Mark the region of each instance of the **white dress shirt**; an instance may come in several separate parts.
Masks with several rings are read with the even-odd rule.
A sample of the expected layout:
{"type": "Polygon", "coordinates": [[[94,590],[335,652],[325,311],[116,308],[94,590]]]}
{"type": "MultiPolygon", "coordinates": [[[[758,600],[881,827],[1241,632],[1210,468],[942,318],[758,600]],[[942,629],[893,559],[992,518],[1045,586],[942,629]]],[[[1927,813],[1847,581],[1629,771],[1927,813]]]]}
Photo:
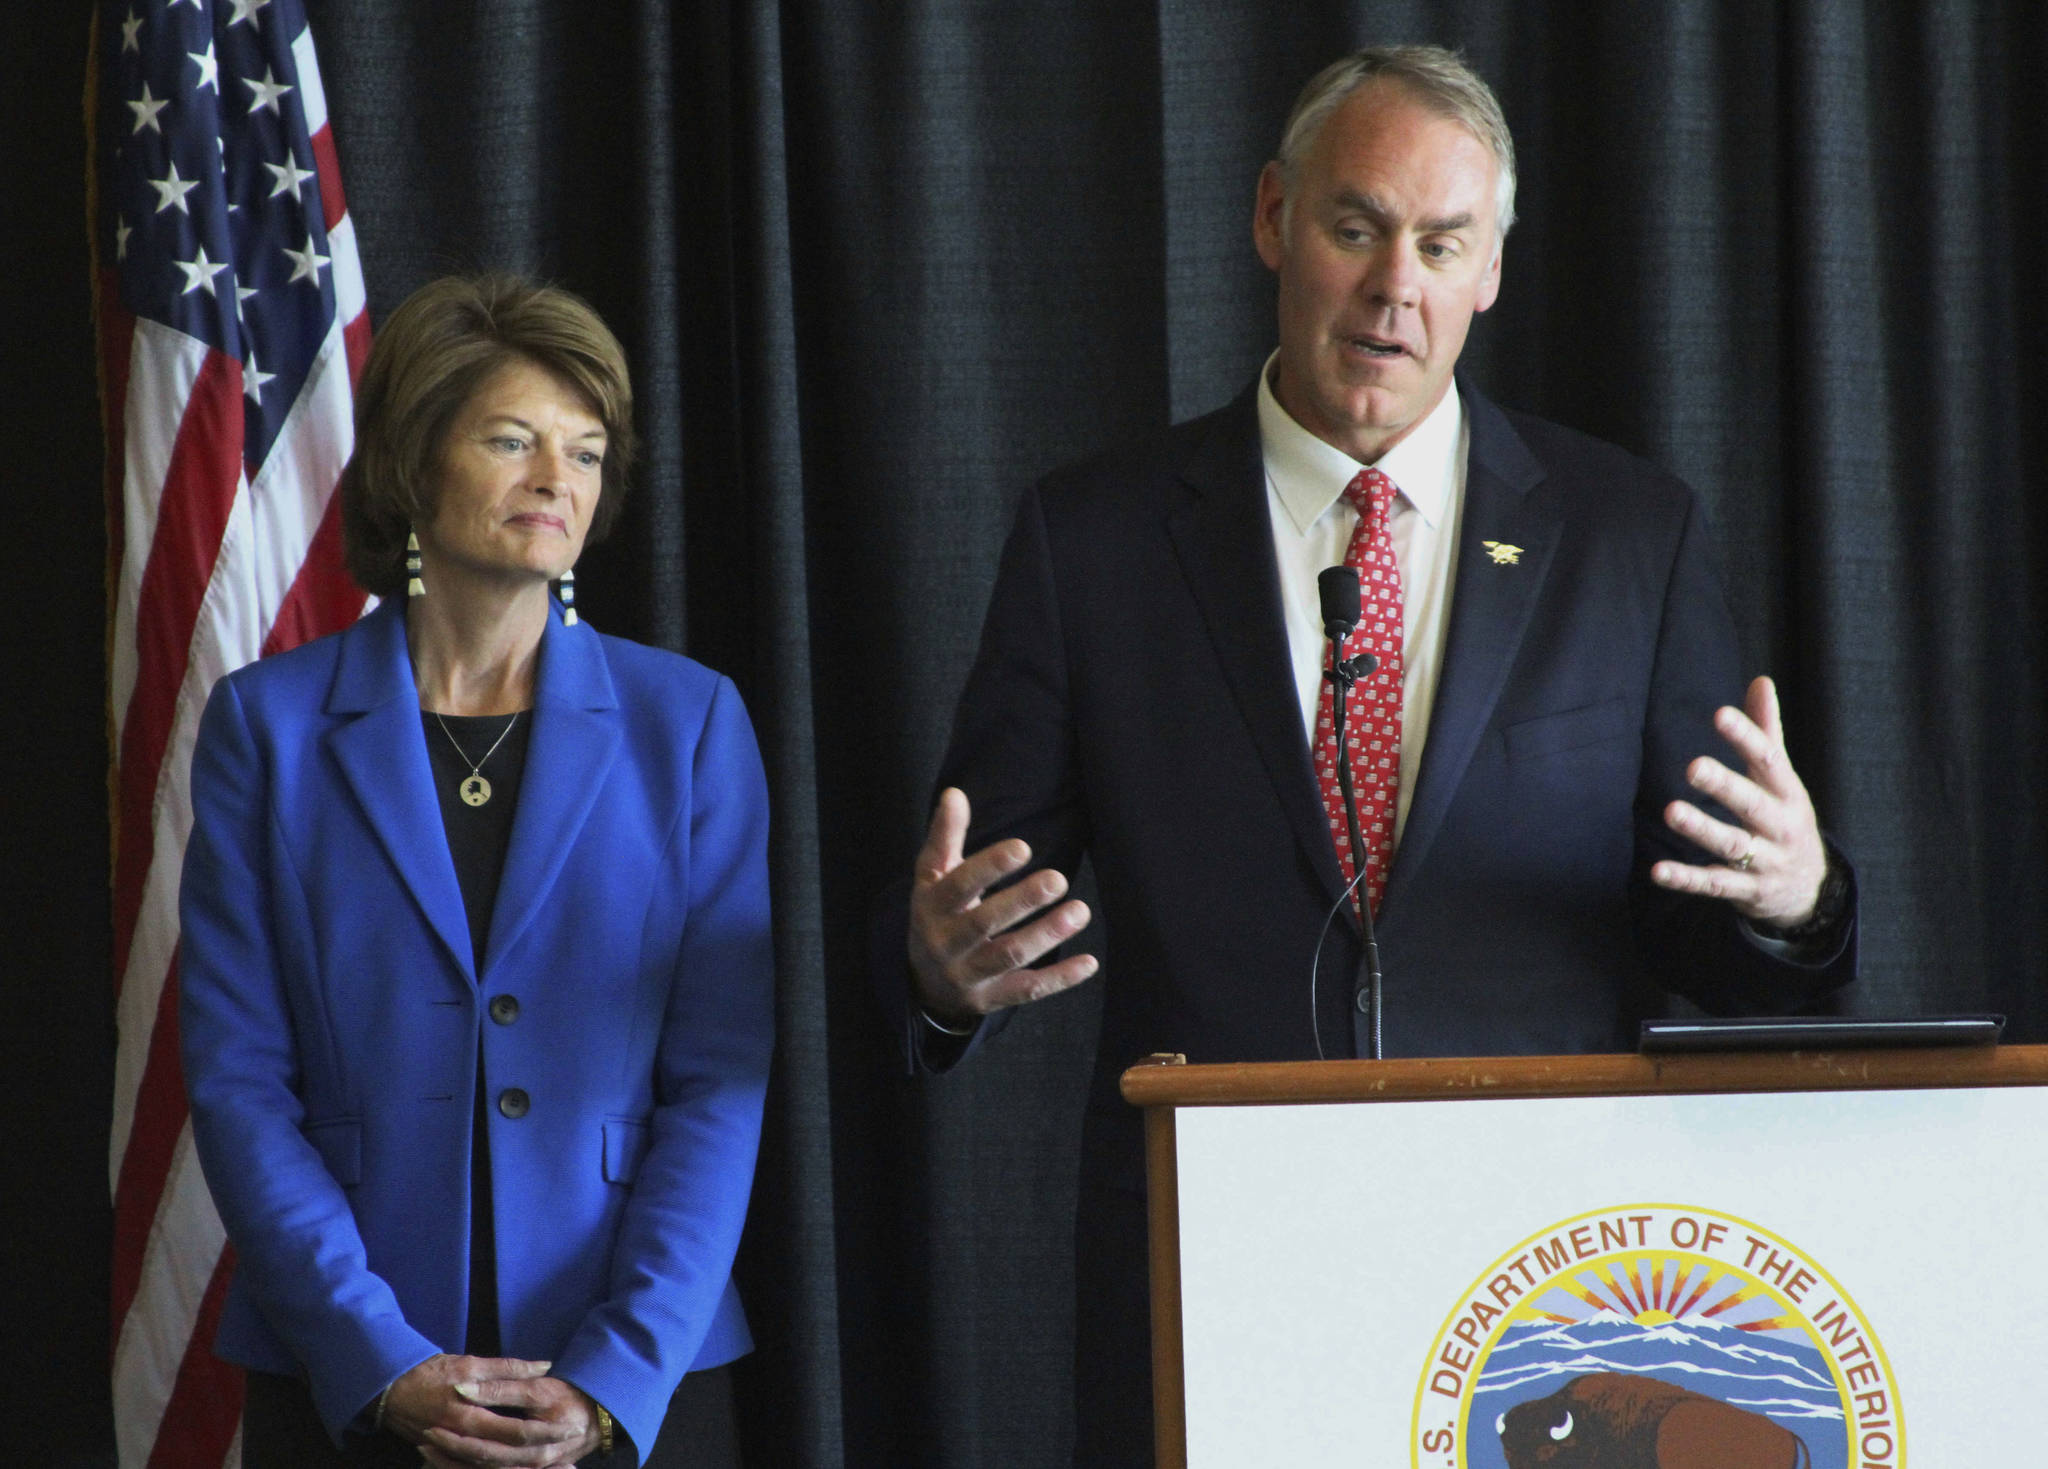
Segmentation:
{"type": "MultiPolygon", "coordinates": [[[[1376,464],[1397,488],[1390,533],[1403,592],[1403,705],[1395,842],[1404,829],[1420,764],[1446,641],[1470,438],[1455,383],[1440,403],[1376,464]]],[[[1342,564],[1359,517],[1342,496],[1345,488],[1365,465],[1313,435],[1286,413],[1272,393],[1273,358],[1260,374],[1257,409],[1283,611],[1306,739],[1312,740],[1328,646],[1324,635],[1317,578],[1322,569],[1342,564]]]]}

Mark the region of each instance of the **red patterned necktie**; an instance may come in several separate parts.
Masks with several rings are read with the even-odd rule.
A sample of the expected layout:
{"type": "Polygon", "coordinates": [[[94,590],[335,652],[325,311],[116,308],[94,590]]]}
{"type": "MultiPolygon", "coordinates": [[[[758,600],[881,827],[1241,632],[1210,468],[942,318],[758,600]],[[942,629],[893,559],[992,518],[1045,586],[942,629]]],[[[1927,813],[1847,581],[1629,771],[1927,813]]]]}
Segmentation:
{"type": "MultiPolygon", "coordinates": [[[[1349,694],[1346,739],[1366,863],[1365,891],[1372,911],[1377,913],[1392,857],[1399,782],[1403,667],[1403,622],[1401,580],[1389,535],[1395,486],[1381,471],[1371,468],[1361,471],[1343,493],[1359,516],[1343,563],[1358,571],[1361,590],[1361,619],[1342,647],[1344,658],[1367,652],[1378,661],[1373,672],[1359,679],[1349,694]]],[[[1356,873],[1337,768],[1332,683],[1324,679],[1318,703],[1316,769],[1333,840],[1346,882],[1356,873]]]]}

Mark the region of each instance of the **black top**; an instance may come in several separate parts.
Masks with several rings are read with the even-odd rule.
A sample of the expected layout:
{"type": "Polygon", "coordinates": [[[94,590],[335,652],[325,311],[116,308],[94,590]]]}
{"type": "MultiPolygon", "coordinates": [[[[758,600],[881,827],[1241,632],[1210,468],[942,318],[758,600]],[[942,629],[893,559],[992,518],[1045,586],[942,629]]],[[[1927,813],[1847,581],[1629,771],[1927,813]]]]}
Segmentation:
{"type": "Polygon", "coordinates": [[[514,817],[531,725],[529,710],[514,715],[456,716],[423,713],[423,726],[448,843],[465,904],[476,967],[481,973],[494,904],[514,817]],[[491,797],[482,805],[470,805],[460,792],[471,774],[471,761],[490,755],[477,770],[489,783],[491,797]]]}
{"type": "MultiPolygon", "coordinates": [[[[423,727],[449,849],[465,905],[476,970],[481,974],[496,895],[511,833],[531,725],[529,711],[510,716],[454,716],[423,712],[423,727]],[[482,804],[471,804],[462,793],[472,774],[472,762],[486,756],[474,770],[488,781],[490,794],[482,804]]],[[[500,1351],[486,1102],[487,1090],[480,1036],[473,1107],[469,1314],[465,1351],[471,1355],[498,1356],[500,1351]]]]}

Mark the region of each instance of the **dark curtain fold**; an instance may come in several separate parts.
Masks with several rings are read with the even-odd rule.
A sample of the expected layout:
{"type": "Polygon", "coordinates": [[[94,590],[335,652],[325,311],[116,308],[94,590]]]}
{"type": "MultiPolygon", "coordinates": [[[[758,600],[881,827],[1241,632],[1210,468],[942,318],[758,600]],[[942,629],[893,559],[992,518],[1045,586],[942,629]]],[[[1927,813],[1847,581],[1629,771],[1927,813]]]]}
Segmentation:
{"type": "MultiPolygon", "coordinates": [[[[444,270],[498,265],[549,276],[589,296],[629,346],[648,452],[627,517],[578,578],[594,624],[691,654],[735,676],[753,711],[774,786],[782,1041],[742,1278],[761,1345],[739,1378],[751,1461],[769,1466],[1064,1464],[1075,1150],[1096,1000],[1085,990],[1037,1007],[958,1077],[905,1080],[869,995],[863,933],[867,904],[908,863],[1015,497],[1052,465],[1226,400],[1273,345],[1271,285],[1250,246],[1251,189],[1295,90],[1326,59],[1370,39],[1459,45],[1500,90],[1520,150],[1521,190],[1499,306],[1475,328],[1466,366],[1495,397],[1616,440],[1683,473],[1708,501],[1749,662],[1783,679],[1792,752],[1863,876],[1865,981],[1848,1003],[1858,1011],[2002,1010],[2015,1040],[2046,1040],[2042,813],[2048,261],[2042,239],[2048,15],[2035,0],[1483,0],[933,3],[311,0],[309,6],[375,315],[444,270]]],[[[61,538],[91,539],[96,465],[78,465],[61,538]]],[[[73,125],[70,72],[41,83],[46,129],[73,125]]],[[[66,413],[90,415],[89,343],[81,329],[66,413]]],[[[69,1176],[104,1177],[100,1137],[79,1137],[69,1176]]],[[[99,822],[104,792],[75,781],[69,819],[99,822]]],[[[62,1042],[103,1066],[104,1028],[62,1042]]],[[[96,666],[69,691],[79,711],[98,707],[96,666]]],[[[104,903],[70,898],[71,923],[104,924],[104,903]]],[[[79,891],[105,880],[78,852],[79,891]]]]}

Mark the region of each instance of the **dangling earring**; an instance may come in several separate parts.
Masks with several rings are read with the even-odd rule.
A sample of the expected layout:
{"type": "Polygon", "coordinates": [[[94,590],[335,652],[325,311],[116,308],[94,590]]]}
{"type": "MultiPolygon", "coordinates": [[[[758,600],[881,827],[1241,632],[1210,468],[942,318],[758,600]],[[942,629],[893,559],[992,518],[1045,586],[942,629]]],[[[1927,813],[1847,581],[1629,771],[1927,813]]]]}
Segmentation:
{"type": "Polygon", "coordinates": [[[407,594],[410,599],[425,596],[425,590],[421,574],[422,564],[420,549],[416,534],[409,532],[406,550],[407,594]]]}
{"type": "Polygon", "coordinates": [[[564,609],[563,618],[563,626],[576,626],[579,620],[575,607],[575,590],[573,569],[565,569],[559,580],[559,596],[564,609]]]}

